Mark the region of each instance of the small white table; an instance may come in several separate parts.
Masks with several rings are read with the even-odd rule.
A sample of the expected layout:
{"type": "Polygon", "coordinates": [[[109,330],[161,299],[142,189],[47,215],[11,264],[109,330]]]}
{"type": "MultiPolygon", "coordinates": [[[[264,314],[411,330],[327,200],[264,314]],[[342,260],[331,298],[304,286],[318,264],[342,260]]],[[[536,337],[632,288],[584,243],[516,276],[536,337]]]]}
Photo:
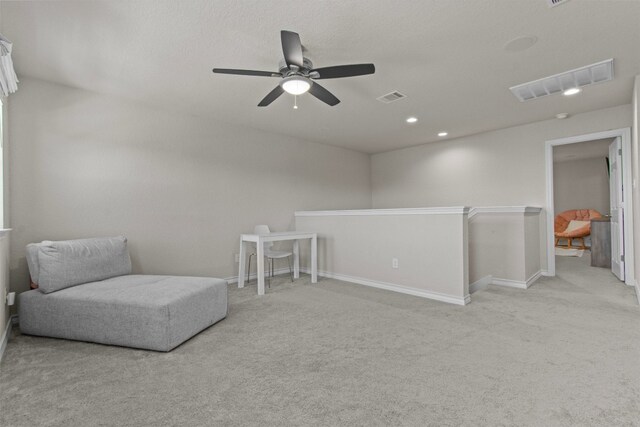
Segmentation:
{"type": "Polygon", "coordinates": [[[258,295],[264,295],[265,291],[264,264],[264,243],[269,242],[293,240],[294,274],[294,278],[299,278],[299,240],[306,239],[310,239],[311,249],[311,283],[317,283],[317,233],[292,231],[286,232],[276,232],[265,234],[241,234],[240,240],[238,287],[243,289],[246,264],[247,245],[250,242],[256,243],[257,253],[257,269],[258,295]]]}

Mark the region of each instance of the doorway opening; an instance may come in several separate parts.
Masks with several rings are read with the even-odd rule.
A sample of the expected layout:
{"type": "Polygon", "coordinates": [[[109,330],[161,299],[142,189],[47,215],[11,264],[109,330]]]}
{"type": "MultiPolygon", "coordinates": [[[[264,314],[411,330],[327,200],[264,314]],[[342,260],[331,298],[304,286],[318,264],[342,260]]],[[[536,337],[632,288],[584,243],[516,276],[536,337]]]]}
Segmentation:
{"type": "Polygon", "coordinates": [[[556,262],[577,267],[581,265],[608,268],[615,277],[633,287],[634,282],[632,234],[633,230],[631,194],[631,157],[630,128],[614,130],[547,141],[546,146],[547,199],[547,253],[548,275],[556,275],[556,262]],[[582,257],[584,254],[587,258],[581,262],[566,261],[564,257],[582,257]]]}

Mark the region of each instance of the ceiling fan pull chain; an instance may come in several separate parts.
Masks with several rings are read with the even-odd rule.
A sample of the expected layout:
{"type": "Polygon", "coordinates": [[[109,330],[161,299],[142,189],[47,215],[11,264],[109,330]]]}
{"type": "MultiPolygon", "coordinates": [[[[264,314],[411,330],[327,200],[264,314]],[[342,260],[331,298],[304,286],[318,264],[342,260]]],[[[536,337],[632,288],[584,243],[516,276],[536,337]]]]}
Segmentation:
{"type": "Polygon", "coordinates": [[[293,109],[298,109],[297,102],[297,95],[294,95],[294,104],[293,109]]]}

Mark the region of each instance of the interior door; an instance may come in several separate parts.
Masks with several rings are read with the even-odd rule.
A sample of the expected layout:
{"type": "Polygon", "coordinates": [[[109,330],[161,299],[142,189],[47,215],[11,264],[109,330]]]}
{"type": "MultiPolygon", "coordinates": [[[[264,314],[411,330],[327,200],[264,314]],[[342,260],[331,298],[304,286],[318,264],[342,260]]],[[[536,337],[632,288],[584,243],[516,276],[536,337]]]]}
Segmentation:
{"type": "Polygon", "coordinates": [[[611,266],[613,274],[618,277],[621,281],[624,281],[624,237],[623,206],[624,198],[622,182],[621,137],[617,137],[609,146],[610,189],[611,240],[611,266]]]}

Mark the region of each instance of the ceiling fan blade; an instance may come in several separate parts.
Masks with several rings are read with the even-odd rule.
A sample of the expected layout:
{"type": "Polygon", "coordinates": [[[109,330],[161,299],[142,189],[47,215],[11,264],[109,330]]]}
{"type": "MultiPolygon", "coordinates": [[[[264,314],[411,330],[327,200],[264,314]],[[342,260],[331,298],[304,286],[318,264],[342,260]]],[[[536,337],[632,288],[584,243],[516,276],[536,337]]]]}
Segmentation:
{"type": "Polygon", "coordinates": [[[264,107],[269,105],[281,95],[285,92],[284,91],[280,85],[278,85],[266,96],[262,99],[258,105],[260,107],[264,107]]]}
{"type": "Polygon", "coordinates": [[[278,72],[260,71],[252,70],[230,69],[214,68],[212,71],[215,73],[227,74],[240,75],[254,76],[275,77],[282,77],[282,75],[278,72]]]}
{"type": "Polygon", "coordinates": [[[359,64],[347,65],[333,66],[314,69],[309,72],[314,73],[318,73],[319,77],[313,77],[316,79],[327,79],[348,77],[366,75],[375,73],[375,65],[370,63],[368,64],[359,64]]]}
{"type": "Polygon", "coordinates": [[[290,69],[293,64],[299,68],[303,68],[303,55],[301,41],[298,33],[282,30],[281,33],[281,42],[285,61],[290,69]]]}
{"type": "Polygon", "coordinates": [[[341,101],[330,92],[319,84],[314,82],[309,89],[309,93],[320,100],[331,106],[335,106],[341,101]]]}

